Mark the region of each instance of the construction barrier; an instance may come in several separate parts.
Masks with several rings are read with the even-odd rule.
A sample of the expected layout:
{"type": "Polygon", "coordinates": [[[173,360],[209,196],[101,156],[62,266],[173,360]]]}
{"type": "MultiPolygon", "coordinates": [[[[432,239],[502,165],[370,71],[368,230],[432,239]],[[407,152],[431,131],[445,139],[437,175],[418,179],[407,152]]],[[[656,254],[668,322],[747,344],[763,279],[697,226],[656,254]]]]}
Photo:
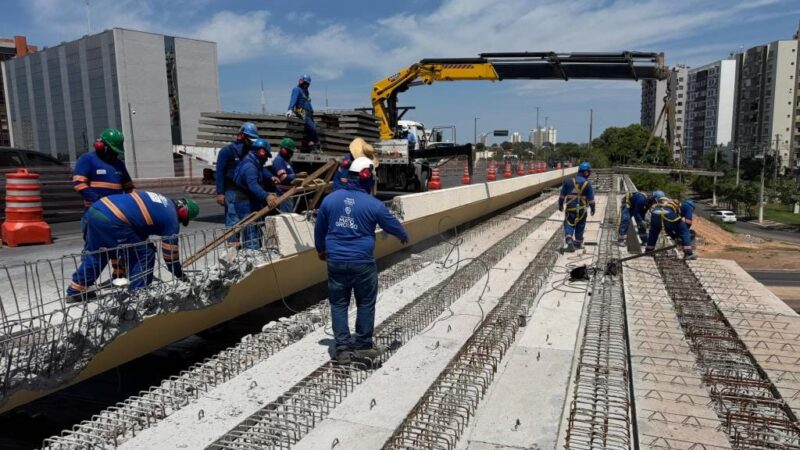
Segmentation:
{"type": "Polygon", "coordinates": [[[22,244],[37,244],[41,243],[52,244],[51,227],[43,220],[43,213],[41,191],[41,185],[39,179],[39,174],[31,173],[26,169],[19,169],[14,173],[6,173],[5,220],[2,225],[2,241],[12,248],[22,244]]]}
{"type": "Polygon", "coordinates": [[[431,174],[431,178],[428,184],[428,190],[437,190],[441,189],[440,169],[437,167],[433,167],[431,174]]]}

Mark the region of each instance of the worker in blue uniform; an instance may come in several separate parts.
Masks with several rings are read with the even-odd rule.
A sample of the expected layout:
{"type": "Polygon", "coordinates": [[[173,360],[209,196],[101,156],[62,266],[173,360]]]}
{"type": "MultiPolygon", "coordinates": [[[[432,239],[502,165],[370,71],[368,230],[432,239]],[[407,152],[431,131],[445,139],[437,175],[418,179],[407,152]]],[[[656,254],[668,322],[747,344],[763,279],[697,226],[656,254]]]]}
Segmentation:
{"type": "Polygon", "coordinates": [[[642,242],[646,241],[647,237],[647,229],[645,225],[645,216],[650,205],[650,200],[647,194],[639,192],[631,192],[622,197],[620,212],[620,221],[618,231],[618,245],[625,246],[625,241],[630,223],[632,218],[636,220],[638,230],[638,234],[642,242]]]}
{"type": "Polygon", "coordinates": [[[191,198],[172,200],[160,194],[146,191],[135,191],[128,194],[117,194],[101,198],[92,205],[87,212],[86,246],[78,269],[72,276],[72,281],[66,292],[68,302],[75,302],[94,297],[95,291],[89,289],[101,274],[110,258],[119,258],[127,265],[130,288],[136,289],[148,286],[152,282],[155,259],[154,245],[146,240],[151,236],[162,236],[162,255],[169,271],[178,279],[185,278],[180,263],[178,235],[180,222],[185,226],[199,214],[199,208],[191,198]]]}
{"type": "Polygon", "coordinates": [[[664,192],[656,190],[652,195],[654,203],[650,210],[651,218],[650,228],[645,251],[653,251],[657,243],[662,228],[682,248],[685,260],[691,260],[696,259],[692,246],[692,241],[689,229],[687,225],[682,219],[678,202],[667,197],[664,192]]]}
{"type": "Polygon", "coordinates": [[[314,152],[318,152],[320,147],[319,137],[313,115],[314,113],[309,92],[309,88],[311,81],[311,77],[307,74],[301,76],[298,81],[298,85],[293,88],[290,99],[287,112],[287,117],[298,117],[304,121],[306,136],[308,145],[314,152]]]}
{"type": "Polygon", "coordinates": [[[333,180],[332,191],[342,189],[346,187],[349,181],[349,168],[353,160],[362,157],[367,157],[373,161],[373,170],[377,165],[377,160],[375,159],[374,148],[362,138],[356,137],[349,145],[349,153],[344,156],[336,173],[333,180]]]}
{"type": "MultiPolygon", "coordinates": [[[[295,181],[308,175],[304,172],[296,173],[291,163],[291,159],[296,148],[296,144],[294,140],[290,138],[285,138],[281,141],[278,155],[272,160],[272,173],[278,180],[278,185],[276,191],[278,196],[283,195],[295,181]]],[[[287,198],[282,202],[278,208],[281,213],[290,213],[294,211],[295,202],[293,198],[287,198]]]]}
{"type": "Polygon", "coordinates": [[[342,158],[342,159],[332,182],[332,190],[335,191],[340,189],[344,189],[348,183],[348,176],[349,168],[355,158],[349,153],[342,158]]]}
{"type": "Polygon", "coordinates": [[[378,288],[378,274],[374,256],[375,230],[378,225],[387,233],[397,237],[404,245],[408,240],[408,235],[400,223],[381,202],[370,194],[374,183],[374,162],[365,156],[354,160],[349,168],[347,186],[327,196],[320,207],[315,226],[315,246],[320,259],[327,261],[329,300],[331,307],[331,317],[336,346],[336,360],[341,363],[348,363],[352,357],[373,359],[379,356],[381,349],[376,348],[373,341],[375,307],[378,288]],[[355,336],[351,336],[348,324],[348,309],[352,292],[354,296],[357,308],[355,336]]]}
{"type": "MultiPolygon", "coordinates": [[[[237,190],[234,206],[239,217],[243,218],[254,212],[261,210],[267,204],[273,207],[278,197],[274,194],[275,186],[272,175],[264,166],[271,156],[271,147],[267,139],[255,139],[253,143],[253,147],[247,155],[239,162],[234,175],[234,180],[237,190]]],[[[249,225],[243,230],[244,240],[243,248],[256,249],[260,247],[261,242],[259,230],[256,225],[249,225]]]]}
{"type": "Polygon", "coordinates": [[[587,162],[581,162],[577,176],[563,182],[558,202],[559,211],[565,211],[564,228],[566,247],[566,251],[572,252],[583,247],[584,239],[584,233],[587,217],[587,208],[593,217],[595,213],[595,202],[593,189],[588,179],[591,173],[591,165],[587,162]]]}
{"type": "Polygon", "coordinates": [[[693,214],[695,207],[694,201],[690,199],[686,199],[681,203],[680,208],[680,214],[688,228],[691,229],[693,218],[693,214]]]}
{"type": "MultiPolygon", "coordinates": [[[[218,155],[215,169],[216,193],[216,202],[225,208],[225,226],[230,227],[236,224],[241,218],[236,212],[235,206],[236,190],[233,178],[238,163],[247,153],[251,147],[252,141],[259,138],[257,128],[253,123],[245,122],[241,126],[235,140],[221,149],[218,155]]],[[[238,234],[227,240],[230,246],[238,247],[238,234]]]]}

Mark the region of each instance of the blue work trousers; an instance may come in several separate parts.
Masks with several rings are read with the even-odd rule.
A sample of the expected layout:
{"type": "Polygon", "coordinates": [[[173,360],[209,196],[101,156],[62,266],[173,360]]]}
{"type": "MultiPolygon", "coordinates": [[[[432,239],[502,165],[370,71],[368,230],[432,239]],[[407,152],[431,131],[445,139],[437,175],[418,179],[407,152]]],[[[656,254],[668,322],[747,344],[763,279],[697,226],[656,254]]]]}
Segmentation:
{"type": "MultiPolygon", "coordinates": [[[[278,210],[282,213],[290,213],[294,212],[295,200],[295,199],[290,197],[285,200],[278,206],[278,210]]],[[[278,196],[282,195],[282,193],[277,193],[278,196]]]]}
{"type": "Polygon", "coordinates": [[[119,266],[127,266],[131,289],[144,287],[152,283],[155,258],[155,251],[152,245],[136,234],[131,227],[118,221],[109,219],[106,215],[91,207],[86,214],[86,242],[80,265],[72,277],[72,282],[67,291],[67,295],[73,295],[87,290],[100,276],[110,259],[114,265],[115,276],[119,266]]]}
{"type": "MultiPolygon", "coordinates": [[[[236,209],[237,199],[237,189],[230,188],[225,190],[224,194],[225,196],[225,227],[229,228],[235,225],[244,216],[240,216],[236,209]]],[[[236,245],[239,241],[239,234],[236,234],[228,239],[229,245],[236,245]]]]}
{"type": "Polygon", "coordinates": [[[574,211],[567,211],[565,215],[564,226],[564,231],[567,242],[571,241],[572,239],[576,248],[581,248],[584,241],[584,233],[587,217],[585,211],[581,212],[580,217],[578,213],[574,211]]]}
{"type": "Polygon", "coordinates": [[[316,145],[320,145],[319,137],[313,116],[313,112],[306,112],[304,121],[305,123],[305,128],[306,136],[308,141],[313,141],[316,145]]]}
{"type": "Polygon", "coordinates": [[[692,240],[688,226],[683,221],[679,219],[675,221],[668,221],[673,217],[664,217],[664,215],[654,214],[651,221],[649,233],[647,241],[646,250],[654,250],[660,233],[663,228],[668,235],[674,239],[679,238],[681,242],[680,243],[685,254],[689,255],[693,254],[692,244],[692,240]]]}
{"type": "Polygon", "coordinates": [[[332,328],[334,333],[337,351],[351,349],[359,349],[370,348],[374,345],[372,339],[374,329],[375,307],[378,289],[378,275],[376,263],[363,264],[327,262],[329,298],[331,309],[332,328]],[[355,337],[351,336],[348,321],[348,310],[352,292],[355,296],[357,310],[355,332],[355,337]]]}
{"type": "MultiPolygon", "coordinates": [[[[618,236],[618,240],[623,241],[626,237],[629,226],[632,219],[631,212],[630,208],[622,205],[620,213],[620,220],[618,236]]],[[[647,236],[647,231],[641,221],[637,221],[637,225],[638,231],[639,236],[642,241],[646,240],[647,236]]]]}
{"type": "MultiPolygon", "coordinates": [[[[237,238],[236,243],[243,239],[242,247],[248,249],[259,249],[261,246],[261,235],[260,230],[257,224],[253,224],[245,227],[244,230],[237,234],[237,238]]],[[[237,217],[244,218],[253,212],[261,209],[261,203],[249,200],[238,200],[234,202],[234,207],[237,217]]]]}

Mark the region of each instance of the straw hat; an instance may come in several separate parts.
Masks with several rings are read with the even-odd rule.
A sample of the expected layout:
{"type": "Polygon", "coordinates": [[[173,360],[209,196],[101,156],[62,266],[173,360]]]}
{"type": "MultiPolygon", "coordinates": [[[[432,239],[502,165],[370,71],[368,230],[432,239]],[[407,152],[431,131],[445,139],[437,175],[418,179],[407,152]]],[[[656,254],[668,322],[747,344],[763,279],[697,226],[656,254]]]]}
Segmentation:
{"type": "Polygon", "coordinates": [[[373,146],[366,142],[363,138],[357,137],[349,144],[349,148],[350,152],[354,159],[362,157],[370,158],[373,162],[373,166],[377,167],[379,163],[374,150],[373,146]]]}

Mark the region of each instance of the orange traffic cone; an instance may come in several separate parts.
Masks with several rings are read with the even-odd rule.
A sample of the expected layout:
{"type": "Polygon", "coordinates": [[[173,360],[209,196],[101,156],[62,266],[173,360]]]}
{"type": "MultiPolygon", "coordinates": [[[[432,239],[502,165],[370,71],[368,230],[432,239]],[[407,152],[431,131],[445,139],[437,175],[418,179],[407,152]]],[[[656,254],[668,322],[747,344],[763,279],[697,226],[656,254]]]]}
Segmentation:
{"type": "Polygon", "coordinates": [[[469,172],[469,162],[465,162],[464,172],[462,178],[462,184],[467,185],[471,183],[471,180],[469,172]]]}
{"type": "Polygon", "coordinates": [[[529,164],[528,174],[535,174],[536,172],[536,163],[533,161],[532,160],[529,164]]]}
{"type": "Polygon", "coordinates": [[[525,175],[524,162],[520,161],[518,164],[517,171],[517,175],[519,176],[523,176],[525,175]]]}
{"type": "Polygon", "coordinates": [[[440,169],[435,166],[432,170],[431,178],[428,184],[428,190],[436,190],[441,189],[440,169]]]}
{"type": "Polygon", "coordinates": [[[510,178],[513,176],[512,173],[511,165],[510,161],[506,161],[505,167],[503,175],[504,178],[510,178]]]}
{"type": "Polygon", "coordinates": [[[562,169],[562,165],[560,161],[559,163],[558,161],[556,169],[558,170],[562,169]]]}
{"type": "Polygon", "coordinates": [[[494,162],[490,162],[486,179],[488,181],[496,181],[496,170],[494,162]]]}

